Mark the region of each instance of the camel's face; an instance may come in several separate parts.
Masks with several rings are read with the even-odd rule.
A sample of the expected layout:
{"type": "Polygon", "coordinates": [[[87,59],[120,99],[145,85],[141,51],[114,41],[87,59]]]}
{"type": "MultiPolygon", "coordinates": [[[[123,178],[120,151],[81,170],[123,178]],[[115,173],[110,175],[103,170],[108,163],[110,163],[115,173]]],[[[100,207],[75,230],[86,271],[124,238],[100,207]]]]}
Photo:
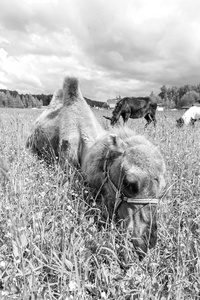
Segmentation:
{"type": "Polygon", "coordinates": [[[111,180],[121,193],[122,200],[116,212],[118,218],[131,236],[132,242],[139,252],[140,259],[142,258],[147,251],[147,249],[155,246],[157,238],[156,204],[148,204],[148,201],[152,199],[159,199],[163,193],[165,185],[164,175],[165,169],[161,154],[155,150],[152,153],[151,150],[147,151],[146,146],[141,145],[137,147],[125,150],[123,154],[115,159],[110,167],[110,176],[111,180]],[[131,200],[139,199],[146,200],[146,204],[139,205],[133,203],[129,203],[125,200],[131,200]]]}

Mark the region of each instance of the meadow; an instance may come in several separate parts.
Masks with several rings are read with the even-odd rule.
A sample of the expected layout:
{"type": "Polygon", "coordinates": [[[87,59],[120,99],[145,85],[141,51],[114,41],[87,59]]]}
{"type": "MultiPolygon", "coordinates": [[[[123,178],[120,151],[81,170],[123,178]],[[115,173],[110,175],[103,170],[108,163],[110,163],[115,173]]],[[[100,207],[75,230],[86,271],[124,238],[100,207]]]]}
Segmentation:
{"type": "MultiPolygon", "coordinates": [[[[156,247],[148,252],[143,261],[139,260],[126,236],[119,233],[113,224],[99,231],[95,222],[96,208],[89,190],[78,178],[76,170],[72,168],[65,175],[58,166],[48,166],[42,161],[37,160],[25,147],[25,142],[33,122],[42,110],[14,109],[0,109],[0,152],[10,164],[10,182],[1,179],[0,188],[0,299],[22,299],[26,300],[53,299],[67,300],[72,299],[108,299],[127,300],[131,299],[148,300],[180,300],[184,299],[193,300],[200,299],[200,161],[200,122],[195,123],[195,127],[176,129],[175,120],[184,112],[180,111],[166,111],[157,113],[158,122],[156,129],[151,125],[144,130],[145,120],[129,120],[128,125],[138,133],[142,134],[159,147],[165,159],[167,170],[166,176],[169,189],[168,196],[158,204],[158,241],[156,247]]],[[[109,122],[103,118],[103,114],[112,114],[109,110],[94,110],[95,114],[105,128],[109,128],[109,122]]]]}

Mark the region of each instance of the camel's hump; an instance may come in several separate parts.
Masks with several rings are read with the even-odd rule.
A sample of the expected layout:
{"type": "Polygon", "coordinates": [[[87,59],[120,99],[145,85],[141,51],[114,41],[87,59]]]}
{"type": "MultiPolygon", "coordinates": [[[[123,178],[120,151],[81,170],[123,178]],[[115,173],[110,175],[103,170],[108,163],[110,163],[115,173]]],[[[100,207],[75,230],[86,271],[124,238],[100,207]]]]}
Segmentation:
{"type": "Polygon", "coordinates": [[[74,77],[65,77],[63,83],[63,88],[64,100],[64,104],[66,104],[69,102],[70,98],[71,100],[80,96],[79,83],[78,79],[74,77]]]}

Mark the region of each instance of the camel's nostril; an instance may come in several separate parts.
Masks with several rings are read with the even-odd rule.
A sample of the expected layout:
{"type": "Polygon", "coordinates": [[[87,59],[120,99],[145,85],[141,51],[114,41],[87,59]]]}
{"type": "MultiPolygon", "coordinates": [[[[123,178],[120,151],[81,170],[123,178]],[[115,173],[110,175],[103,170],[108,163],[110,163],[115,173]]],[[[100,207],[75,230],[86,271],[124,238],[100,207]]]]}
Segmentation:
{"type": "Polygon", "coordinates": [[[124,188],[124,193],[127,197],[130,196],[136,195],[139,191],[139,185],[138,181],[131,182],[126,179],[128,178],[125,178],[123,182],[124,188]]]}

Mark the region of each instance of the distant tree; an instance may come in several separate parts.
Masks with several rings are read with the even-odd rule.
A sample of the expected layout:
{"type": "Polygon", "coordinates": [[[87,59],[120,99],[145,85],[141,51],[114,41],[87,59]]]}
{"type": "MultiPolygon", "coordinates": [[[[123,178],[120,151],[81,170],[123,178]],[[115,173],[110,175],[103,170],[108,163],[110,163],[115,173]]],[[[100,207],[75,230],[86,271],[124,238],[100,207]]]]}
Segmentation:
{"type": "Polygon", "coordinates": [[[28,94],[27,94],[23,97],[25,97],[25,107],[28,108],[32,107],[32,103],[31,102],[28,94]]]}
{"type": "Polygon", "coordinates": [[[49,104],[51,100],[53,95],[51,94],[47,95],[41,94],[39,95],[32,95],[35,97],[39,100],[42,105],[42,106],[46,106],[49,105],[49,104]]]}
{"type": "Polygon", "coordinates": [[[4,92],[0,92],[0,107],[6,107],[7,105],[7,98],[5,93],[4,92]]]}
{"type": "Polygon", "coordinates": [[[38,101],[36,97],[35,97],[30,94],[29,93],[30,104],[31,102],[31,107],[37,107],[37,101],[38,101]]]}
{"type": "Polygon", "coordinates": [[[19,108],[24,108],[24,105],[19,95],[18,93],[14,99],[14,107],[19,108]]]}
{"type": "Polygon", "coordinates": [[[7,106],[11,108],[15,107],[14,104],[14,99],[11,95],[9,91],[6,91],[6,96],[7,100],[6,98],[7,102],[7,106]]]}
{"type": "Polygon", "coordinates": [[[185,85],[180,87],[179,89],[179,93],[180,99],[188,92],[191,91],[191,86],[188,84],[185,85]]]}
{"type": "Polygon", "coordinates": [[[169,101],[172,103],[169,105],[175,106],[173,107],[177,106],[178,101],[180,98],[179,91],[178,87],[174,86],[173,86],[169,89],[168,95],[169,101]]]}
{"type": "Polygon", "coordinates": [[[153,90],[150,95],[150,97],[152,100],[153,101],[157,103],[162,103],[163,101],[160,96],[154,94],[153,90]]]}
{"type": "Polygon", "coordinates": [[[36,103],[36,106],[37,108],[41,108],[43,106],[42,99],[41,101],[37,98],[35,99],[36,103]]]}
{"type": "Polygon", "coordinates": [[[159,97],[165,101],[167,100],[168,96],[168,90],[166,86],[167,85],[163,85],[160,89],[161,91],[158,95],[159,97]]]}
{"type": "Polygon", "coordinates": [[[198,84],[195,89],[195,90],[200,96],[200,84],[198,84]]]}
{"type": "Polygon", "coordinates": [[[27,107],[26,97],[23,95],[22,94],[21,99],[22,103],[24,108],[28,108],[27,107]]]}
{"type": "Polygon", "coordinates": [[[175,108],[175,102],[169,98],[167,98],[167,100],[165,102],[165,106],[167,109],[171,109],[175,108]]]}
{"type": "Polygon", "coordinates": [[[182,98],[180,98],[177,104],[178,107],[188,106],[192,106],[199,98],[199,94],[197,92],[193,91],[189,91],[185,93],[183,97],[182,95],[182,98]]]}

